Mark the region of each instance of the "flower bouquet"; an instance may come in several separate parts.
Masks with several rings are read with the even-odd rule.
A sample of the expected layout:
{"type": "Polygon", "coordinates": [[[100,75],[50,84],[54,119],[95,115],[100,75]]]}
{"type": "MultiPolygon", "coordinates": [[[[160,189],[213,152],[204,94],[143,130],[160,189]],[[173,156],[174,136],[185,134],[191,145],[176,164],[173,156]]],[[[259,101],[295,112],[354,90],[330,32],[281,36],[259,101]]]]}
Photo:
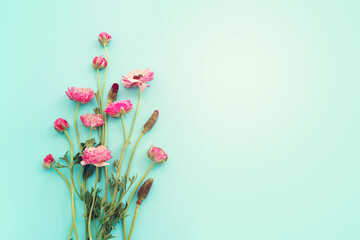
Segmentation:
{"type": "Polygon", "coordinates": [[[165,163],[169,156],[160,148],[151,145],[147,153],[148,157],[152,161],[147,170],[139,180],[136,175],[130,175],[131,166],[135,152],[143,136],[151,130],[158,118],[159,113],[156,109],[146,123],[135,144],[128,160],[124,159],[125,153],[130,144],[130,140],[132,136],[141,101],[141,95],[149,85],[147,83],[153,80],[154,73],[149,69],[135,70],[122,77],[122,83],[125,88],[139,87],[139,99],[130,130],[127,135],[124,119],[133,110],[133,104],[128,100],[116,101],[119,85],[114,83],[108,93],[106,102],[104,102],[104,92],[109,60],[107,46],[112,38],[109,34],[102,32],[98,38],[106,53],[107,59],[102,56],[93,58],[92,66],[96,71],[98,88],[96,92],[89,88],[83,88],[71,87],[65,92],[69,99],[77,103],[74,122],[74,127],[77,138],[77,143],[74,147],[73,141],[68,133],[70,125],[65,119],[59,118],[54,122],[54,127],[57,132],[65,134],[70,144],[70,151],[56,161],[51,154],[46,156],[43,163],[44,169],[53,169],[63,178],[70,192],[72,225],[67,239],[80,239],[76,222],[76,208],[74,198],[78,197],[83,203],[83,209],[85,236],[85,240],[106,240],[115,237],[111,234],[119,222],[123,228],[123,240],[130,240],[132,235],[141,204],[146,198],[153,183],[153,179],[144,180],[154,165],[165,163]],[[107,121],[108,117],[117,118],[121,122],[123,130],[123,139],[120,157],[114,161],[112,168],[109,161],[113,158],[107,144],[107,121]],[[90,113],[81,115],[80,119],[84,127],[89,128],[89,136],[84,139],[79,136],[77,123],[79,107],[86,104],[95,97],[98,106],[90,113]],[[137,192],[137,199],[134,214],[129,231],[127,231],[126,220],[131,217],[126,214],[137,192]],[[104,79],[101,87],[99,72],[105,68],[104,79]],[[62,171],[70,171],[70,179],[66,178],[62,171]],[[104,186],[103,194],[101,194],[100,184],[104,186]],[[122,169],[126,162],[128,167],[122,169]],[[95,182],[91,187],[90,182],[95,182]],[[131,186],[135,186],[131,192],[131,186]],[[92,175],[94,179],[90,181],[92,175]]]}

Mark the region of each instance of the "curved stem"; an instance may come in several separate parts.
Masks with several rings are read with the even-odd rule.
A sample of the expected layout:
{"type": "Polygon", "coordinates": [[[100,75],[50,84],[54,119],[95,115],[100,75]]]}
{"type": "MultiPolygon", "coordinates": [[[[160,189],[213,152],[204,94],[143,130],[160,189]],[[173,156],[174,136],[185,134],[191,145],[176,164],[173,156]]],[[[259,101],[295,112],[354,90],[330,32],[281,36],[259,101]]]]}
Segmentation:
{"type": "Polygon", "coordinates": [[[71,237],[73,229],[73,225],[72,225],[68,238],[68,240],[71,240],[71,237]]]}
{"type": "Polygon", "coordinates": [[[95,201],[96,195],[97,180],[98,178],[98,167],[96,167],[96,175],[94,189],[94,193],[92,194],[94,194],[92,202],[91,208],[89,213],[88,226],[89,239],[92,240],[91,229],[91,217],[95,201]]]}
{"type": "Polygon", "coordinates": [[[105,131],[104,136],[104,145],[106,148],[107,140],[107,113],[104,113],[105,117],[104,130],[102,131],[105,131]]]}
{"type": "Polygon", "coordinates": [[[137,146],[141,139],[144,134],[145,133],[141,133],[141,134],[138,139],[133,149],[129,162],[127,170],[125,177],[125,182],[126,180],[129,175],[129,173],[133,157],[136,150],[137,146]]]}
{"type": "Polygon", "coordinates": [[[121,114],[121,118],[122,124],[124,135],[124,140],[127,140],[126,131],[125,124],[124,123],[123,114],[121,114]]]}
{"type": "MultiPolygon", "coordinates": [[[[71,186],[70,190],[71,194],[71,198],[72,216],[73,224],[75,232],[76,238],[78,240],[79,240],[76,223],[75,203],[74,200],[74,188],[73,181],[70,182],[71,186]]],[[[65,128],[63,127],[64,128],[64,132],[66,135],[68,139],[70,145],[71,151],[71,160],[70,169],[72,173],[73,163],[73,145],[70,137],[65,128]]]]}
{"type": "MultiPolygon", "coordinates": [[[[128,205],[126,209],[125,210],[124,216],[126,216],[127,212],[127,210],[128,210],[131,203],[133,197],[137,190],[141,184],[142,182],[150,171],[154,165],[155,162],[152,162],[152,163],[147,170],[136,186],[131,195],[128,201],[128,205]]],[[[124,218],[123,221],[124,238],[124,240],[128,239],[126,237],[126,218],[124,218]]]]}
{"type": "Polygon", "coordinates": [[[129,140],[132,134],[135,122],[139,109],[139,108],[141,101],[141,90],[139,87],[139,101],[137,107],[137,108],[132,124],[129,136],[129,140]]]}
{"type": "Polygon", "coordinates": [[[65,176],[55,167],[52,165],[51,166],[52,168],[57,171],[59,175],[63,178],[69,189],[70,191],[71,188],[69,183],[65,176]]]}
{"type": "Polygon", "coordinates": [[[89,140],[91,140],[92,128],[90,128],[90,131],[89,140]]]}
{"type": "Polygon", "coordinates": [[[101,128],[99,126],[98,130],[99,134],[99,138],[100,144],[102,140],[101,133],[101,128]]]}
{"type": "Polygon", "coordinates": [[[103,112],[102,101],[103,101],[102,98],[102,94],[100,86],[99,70],[100,69],[97,69],[97,75],[98,85],[99,93],[100,97],[99,95],[100,99],[99,101],[100,103],[100,107],[99,105],[101,112],[103,112]]]}
{"type": "Polygon", "coordinates": [[[128,240],[131,240],[132,233],[134,228],[137,217],[138,212],[139,210],[139,206],[141,205],[137,204],[136,207],[132,223],[128,238],[128,240]]]}
{"type": "Polygon", "coordinates": [[[73,167],[70,169],[71,173],[71,180],[72,184],[74,187],[76,193],[81,200],[81,196],[78,191],[74,182],[73,175],[74,175],[73,172],[73,167]]]}
{"type": "Polygon", "coordinates": [[[81,146],[80,139],[77,126],[77,117],[80,104],[80,102],[78,102],[76,110],[74,124],[75,122],[75,129],[77,137],[77,139],[79,147],[79,151],[81,151],[81,146]]]}
{"type": "MultiPolygon", "coordinates": [[[[81,176],[80,178],[81,174],[81,173],[84,167],[82,164],[79,172],[78,180],[79,182],[80,192],[81,198],[79,199],[83,200],[83,183],[81,183],[81,176]]],[[[84,193],[85,195],[85,192],[84,193]]]]}
{"type": "Polygon", "coordinates": [[[103,95],[106,80],[108,65],[109,67],[109,57],[106,45],[106,43],[104,43],[104,47],[106,52],[107,58],[107,65],[105,69],[105,73],[103,85],[102,89],[102,93],[103,95]]]}

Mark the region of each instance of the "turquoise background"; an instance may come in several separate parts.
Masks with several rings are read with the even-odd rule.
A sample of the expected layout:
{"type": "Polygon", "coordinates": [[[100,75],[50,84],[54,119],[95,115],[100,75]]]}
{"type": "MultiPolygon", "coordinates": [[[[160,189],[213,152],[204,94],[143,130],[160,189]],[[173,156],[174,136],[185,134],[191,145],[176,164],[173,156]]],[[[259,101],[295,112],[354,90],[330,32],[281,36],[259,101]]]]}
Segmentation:
{"type": "MultiPolygon", "coordinates": [[[[164,239],[325,240],[356,240],[360,238],[359,142],[360,138],[359,117],[359,41],[359,1],[284,1],[197,0],[113,1],[73,1],[17,0],[2,2],[0,7],[1,35],[1,162],[0,239],[65,240],[71,227],[70,195],[62,179],[53,171],[45,171],[41,164],[48,152],[59,158],[69,149],[65,136],[54,131],[52,124],[57,117],[67,118],[72,127],[76,103],[68,100],[64,92],[69,86],[97,88],[96,73],[91,66],[92,57],[105,54],[96,37],[103,30],[114,36],[108,48],[110,57],[107,89],[132,69],[152,68],[156,76],[144,93],[134,137],[138,136],[144,123],[154,109],[160,110],[160,118],[153,130],[143,138],[134,159],[134,169],[141,175],[150,163],[146,156],[147,147],[154,144],[163,148],[171,155],[166,165],[155,167],[149,175],[155,179],[153,187],[139,214],[133,239],[164,239]]],[[[120,120],[110,119],[109,145],[114,157],[118,158],[122,141],[120,120]]],[[[120,99],[129,99],[137,104],[137,90],[120,87],[120,99]]],[[[81,202],[77,200],[79,229],[84,229],[81,202]]],[[[80,108],[80,115],[89,112],[96,104],[92,102],[80,108]]],[[[80,126],[80,134],[83,139],[88,136],[88,130],[80,126]]],[[[125,117],[129,129],[134,111],[125,117]]],[[[121,228],[119,224],[115,235],[121,240],[121,228]]],[[[75,142],[74,127],[70,132],[75,142]]]]}

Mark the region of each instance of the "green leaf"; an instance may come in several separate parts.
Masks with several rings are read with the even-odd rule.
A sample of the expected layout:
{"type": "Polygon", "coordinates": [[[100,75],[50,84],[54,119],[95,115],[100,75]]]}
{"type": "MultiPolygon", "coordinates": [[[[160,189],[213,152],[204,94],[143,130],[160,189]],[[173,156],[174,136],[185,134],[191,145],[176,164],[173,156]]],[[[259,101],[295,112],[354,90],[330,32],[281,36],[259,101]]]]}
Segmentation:
{"type": "Polygon", "coordinates": [[[86,148],[89,148],[94,146],[95,144],[95,138],[92,138],[92,139],[85,141],[85,144],[86,148]]]}
{"type": "Polygon", "coordinates": [[[56,162],[56,167],[59,168],[68,168],[68,166],[63,165],[58,162],[56,162]]]}

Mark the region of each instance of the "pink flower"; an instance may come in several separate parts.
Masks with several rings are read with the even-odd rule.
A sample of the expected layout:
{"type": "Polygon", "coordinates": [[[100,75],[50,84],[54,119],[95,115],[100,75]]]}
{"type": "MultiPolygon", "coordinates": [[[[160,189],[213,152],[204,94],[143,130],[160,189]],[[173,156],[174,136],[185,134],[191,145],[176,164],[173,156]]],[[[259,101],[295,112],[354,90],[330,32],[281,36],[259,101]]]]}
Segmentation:
{"type": "Polygon", "coordinates": [[[100,44],[105,45],[103,44],[107,45],[110,41],[112,39],[111,35],[105,32],[101,32],[98,37],[100,44]]]}
{"type": "Polygon", "coordinates": [[[80,102],[83,104],[85,104],[89,102],[94,96],[94,92],[92,89],[88,88],[80,88],[72,87],[67,89],[69,90],[64,92],[66,93],[66,95],[73,101],[80,102]]]}
{"type": "Polygon", "coordinates": [[[95,69],[102,69],[106,67],[107,66],[107,62],[105,58],[101,55],[102,56],[96,57],[94,58],[93,61],[92,67],[95,69]]]}
{"type": "Polygon", "coordinates": [[[81,120],[85,127],[89,127],[93,129],[94,129],[103,125],[104,123],[103,119],[101,114],[100,114],[88,113],[90,114],[85,114],[80,116],[80,120],[81,120]]]}
{"type": "Polygon", "coordinates": [[[124,101],[119,101],[108,104],[108,105],[104,112],[105,112],[111,116],[111,117],[118,118],[123,114],[128,114],[126,113],[130,112],[133,107],[132,102],[131,104],[130,100],[126,100],[124,101]]]}
{"type": "Polygon", "coordinates": [[[111,153],[108,148],[105,147],[101,145],[97,147],[95,147],[85,148],[84,152],[82,156],[83,161],[79,162],[83,165],[92,164],[90,165],[95,165],[96,167],[100,167],[105,166],[110,164],[107,162],[106,161],[110,160],[112,158],[111,153]]]}
{"type": "Polygon", "coordinates": [[[55,161],[52,155],[51,154],[47,155],[44,159],[44,160],[43,164],[44,168],[49,169],[52,164],[54,164],[55,161]]]}
{"type": "Polygon", "coordinates": [[[54,122],[54,127],[58,132],[62,132],[70,127],[68,123],[65,119],[59,118],[54,122]]]}
{"type": "Polygon", "coordinates": [[[144,91],[146,87],[150,87],[146,82],[153,80],[153,76],[154,74],[152,70],[148,68],[147,69],[141,70],[134,70],[130,72],[125,76],[121,76],[123,77],[122,82],[125,88],[135,87],[139,87],[142,91],[144,91]]]}
{"type": "Polygon", "coordinates": [[[154,145],[152,146],[151,146],[147,153],[148,157],[153,161],[159,164],[166,162],[168,158],[168,156],[163,149],[154,146],[154,145]]]}

